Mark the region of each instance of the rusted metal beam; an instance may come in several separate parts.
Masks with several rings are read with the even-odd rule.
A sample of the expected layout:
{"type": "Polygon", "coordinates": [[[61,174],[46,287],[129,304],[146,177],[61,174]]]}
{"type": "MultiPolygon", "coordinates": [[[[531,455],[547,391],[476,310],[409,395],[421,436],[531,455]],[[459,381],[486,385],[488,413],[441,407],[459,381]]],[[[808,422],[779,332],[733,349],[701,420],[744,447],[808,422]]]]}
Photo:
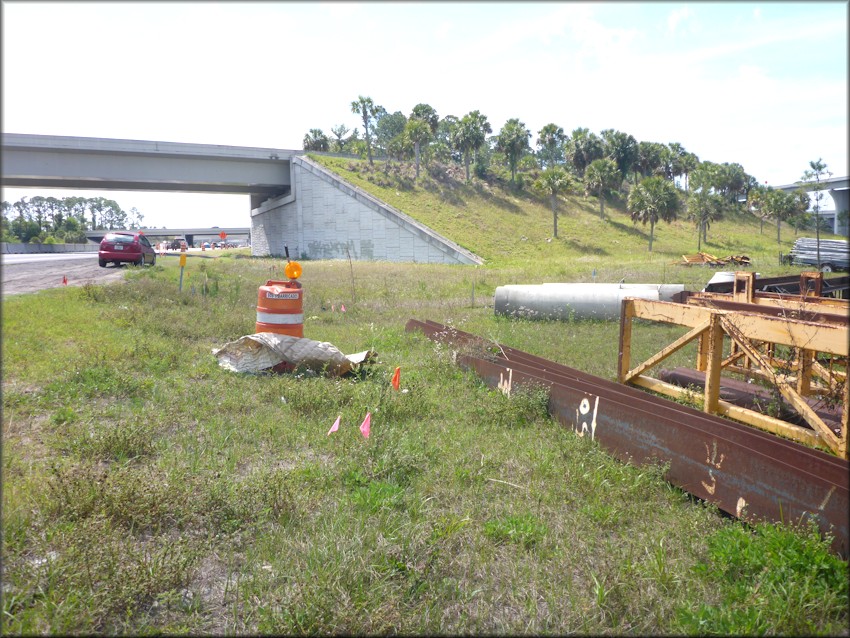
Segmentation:
{"type": "Polygon", "coordinates": [[[509,378],[511,386],[541,385],[550,389],[549,409],[554,418],[577,433],[595,440],[617,458],[637,464],[656,463],[668,464],[666,479],[690,493],[716,504],[722,510],[746,520],[795,521],[813,518],[825,534],[832,534],[834,550],[848,557],[848,509],[850,505],[850,466],[847,461],[727,419],[708,414],[651,395],[636,388],[618,384],[434,322],[410,320],[406,330],[420,330],[433,339],[458,345],[457,364],[478,374],[491,388],[504,387],[509,378]]]}

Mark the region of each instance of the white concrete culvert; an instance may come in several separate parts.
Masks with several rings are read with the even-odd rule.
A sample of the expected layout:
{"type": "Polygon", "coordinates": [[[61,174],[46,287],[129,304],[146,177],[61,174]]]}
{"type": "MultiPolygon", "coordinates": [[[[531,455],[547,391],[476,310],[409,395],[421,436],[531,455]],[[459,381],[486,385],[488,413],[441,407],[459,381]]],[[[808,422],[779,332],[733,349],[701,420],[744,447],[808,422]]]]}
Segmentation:
{"type": "Polygon", "coordinates": [[[494,313],[518,318],[568,320],[572,318],[618,320],[620,316],[622,299],[630,297],[659,301],[672,301],[675,294],[684,291],[684,284],[637,284],[615,283],[546,283],[539,285],[506,285],[495,288],[494,313]]]}

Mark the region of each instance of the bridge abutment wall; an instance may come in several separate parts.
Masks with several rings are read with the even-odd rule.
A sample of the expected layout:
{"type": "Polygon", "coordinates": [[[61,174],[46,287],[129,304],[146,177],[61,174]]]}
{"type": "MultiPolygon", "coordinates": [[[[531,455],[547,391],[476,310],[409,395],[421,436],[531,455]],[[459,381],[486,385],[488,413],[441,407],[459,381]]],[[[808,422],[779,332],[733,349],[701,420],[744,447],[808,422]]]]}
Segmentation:
{"type": "Polygon", "coordinates": [[[283,256],[285,244],[292,258],[311,259],[348,259],[405,262],[479,265],[483,260],[422,224],[346,181],[306,157],[294,156],[291,161],[292,194],[269,200],[251,212],[252,253],[257,256],[283,256]]]}

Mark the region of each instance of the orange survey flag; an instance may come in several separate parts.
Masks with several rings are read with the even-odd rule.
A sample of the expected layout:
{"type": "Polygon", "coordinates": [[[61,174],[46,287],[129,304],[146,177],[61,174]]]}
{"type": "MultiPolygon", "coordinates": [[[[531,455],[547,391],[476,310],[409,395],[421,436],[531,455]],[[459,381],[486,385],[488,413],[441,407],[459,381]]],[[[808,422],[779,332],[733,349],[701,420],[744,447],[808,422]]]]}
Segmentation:
{"type": "Polygon", "coordinates": [[[393,375],[391,380],[392,386],[398,392],[400,385],[400,367],[396,367],[393,375]]]}

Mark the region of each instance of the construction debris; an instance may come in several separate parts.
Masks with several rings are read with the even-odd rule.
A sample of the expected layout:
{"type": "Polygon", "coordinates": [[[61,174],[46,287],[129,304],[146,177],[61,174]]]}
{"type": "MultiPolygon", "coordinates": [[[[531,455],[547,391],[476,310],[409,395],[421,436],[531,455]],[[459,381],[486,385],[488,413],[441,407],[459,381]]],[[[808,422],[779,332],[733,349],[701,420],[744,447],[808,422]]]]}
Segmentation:
{"type": "Polygon", "coordinates": [[[704,252],[700,252],[693,255],[683,255],[683,261],[679,262],[674,262],[674,264],[685,265],[705,265],[715,267],[724,266],[730,264],[741,266],[751,266],[751,259],[745,255],[731,255],[725,258],[719,258],[704,252]]]}
{"type": "Polygon", "coordinates": [[[221,367],[234,372],[255,373],[263,371],[286,372],[301,370],[325,374],[329,376],[341,376],[351,371],[361,364],[372,361],[377,354],[370,350],[346,356],[333,345],[327,342],[319,342],[310,339],[265,332],[244,336],[237,340],[226,344],[221,348],[212,350],[221,367]]]}

